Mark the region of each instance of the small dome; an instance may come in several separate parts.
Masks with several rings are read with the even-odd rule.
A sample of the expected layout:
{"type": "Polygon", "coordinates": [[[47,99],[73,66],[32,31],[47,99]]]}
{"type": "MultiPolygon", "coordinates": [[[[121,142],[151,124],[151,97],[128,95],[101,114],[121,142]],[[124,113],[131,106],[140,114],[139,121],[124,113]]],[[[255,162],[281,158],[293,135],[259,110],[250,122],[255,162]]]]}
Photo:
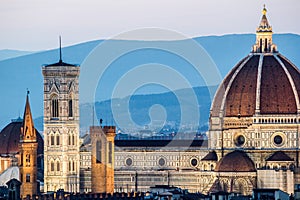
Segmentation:
{"type": "Polygon", "coordinates": [[[229,153],[225,156],[218,162],[216,166],[215,171],[220,172],[255,172],[256,170],[253,162],[248,156],[245,152],[236,150],[234,151],[229,153]]]}
{"type": "MultiPolygon", "coordinates": [[[[7,125],[0,133],[0,154],[15,154],[19,152],[19,146],[18,148],[21,133],[22,121],[20,120],[16,121],[14,121],[7,125]]],[[[44,144],[43,139],[37,130],[36,130],[38,145],[38,155],[43,154],[43,152],[44,144]]]]}

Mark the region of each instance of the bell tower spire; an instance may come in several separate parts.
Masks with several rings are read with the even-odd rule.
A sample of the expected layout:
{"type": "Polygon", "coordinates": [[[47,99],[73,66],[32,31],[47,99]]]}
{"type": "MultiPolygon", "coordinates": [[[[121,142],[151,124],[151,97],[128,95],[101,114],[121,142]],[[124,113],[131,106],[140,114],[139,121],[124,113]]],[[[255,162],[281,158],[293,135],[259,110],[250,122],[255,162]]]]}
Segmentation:
{"type": "Polygon", "coordinates": [[[272,41],[272,36],[273,34],[272,27],[269,23],[266,14],[267,14],[267,10],[264,4],[264,7],[262,11],[262,17],[259,25],[256,30],[256,43],[253,45],[252,52],[257,53],[270,53],[277,52],[277,47],[272,41]]]}
{"type": "Polygon", "coordinates": [[[20,190],[22,199],[28,195],[33,196],[31,195],[37,194],[37,150],[38,146],[36,134],[36,131],[34,127],[29,101],[29,91],[27,90],[25,109],[23,119],[23,123],[21,129],[21,135],[19,143],[19,167],[20,171],[19,176],[22,183],[20,190]]]}
{"type": "Polygon", "coordinates": [[[22,134],[21,139],[26,142],[27,141],[36,141],[36,135],[33,120],[31,111],[29,101],[29,91],[27,90],[26,102],[25,107],[23,118],[22,134]]]}
{"type": "Polygon", "coordinates": [[[62,55],[61,42],[61,36],[59,36],[59,54],[60,52],[59,59],[60,57],[59,61],[61,64],[62,60],[62,55]]]}

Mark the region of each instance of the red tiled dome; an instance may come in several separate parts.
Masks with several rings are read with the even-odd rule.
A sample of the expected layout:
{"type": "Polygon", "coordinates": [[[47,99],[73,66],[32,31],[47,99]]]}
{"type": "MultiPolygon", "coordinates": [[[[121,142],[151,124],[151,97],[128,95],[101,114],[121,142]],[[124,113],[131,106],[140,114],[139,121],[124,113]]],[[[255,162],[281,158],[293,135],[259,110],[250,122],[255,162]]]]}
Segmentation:
{"type": "Polygon", "coordinates": [[[283,56],[278,53],[251,53],[237,64],[230,72],[223,81],[218,90],[215,96],[211,112],[211,116],[217,116],[221,113],[226,117],[249,116],[253,116],[257,110],[261,114],[296,114],[299,107],[297,109],[297,102],[300,97],[300,73],[299,69],[283,56]]]}
{"type": "MultiPolygon", "coordinates": [[[[19,152],[19,146],[18,148],[21,133],[22,121],[23,120],[16,120],[18,121],[14,121],[7,125],[0,133],[0,154],[15,154],[19,152]]],[[[38,145],[38,155],[44,154],[43,153],[44,144],[43,139],[37,130],[36,130],[38,145]]]]}
{"type": "Polygon", "coordinates": [[[231,152],[226,155],[218,162],[216,166],[215,171],[220,172],[255,172],[256,170],[253,162],[248,156],[245,152],[236,150],[236,151],[231,152]]]}
{"type": "Polygon", "coordinates": [[[264,6],[263,15],[260,23],[256,30],[256,42],[252,48],[252,52],[238,63],[230,72],[223,81],[218,90],[215,96],[211,111],[211,117],[243,117],[252,116],[255,114],[296,114],[300,109],[299,99],[300,89],[300,73],[299,69],[277,51],[277,46],[273,43],[272,36],[272,28],[269,23],[266,16],[267,11],[264,6]]]}

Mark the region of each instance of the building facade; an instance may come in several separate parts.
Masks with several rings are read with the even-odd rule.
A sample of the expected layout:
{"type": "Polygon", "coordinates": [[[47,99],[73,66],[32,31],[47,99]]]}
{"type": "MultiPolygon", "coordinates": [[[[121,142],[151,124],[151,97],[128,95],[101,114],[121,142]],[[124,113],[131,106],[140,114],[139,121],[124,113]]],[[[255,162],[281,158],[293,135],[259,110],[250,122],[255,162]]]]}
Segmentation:
{"type": "Polygon", "coordinates": [[[42,71],[44,78],[44,139],[45,143],[44,152],[44,191],[55,191],[59,189],[63,189],[70,192],[79,192],[79,173],[80,169],[79,144],[79,94],[78,81],[80,70],[79,66],[65,63],[60,58],[59,62],[54,64],[43,66],[42,71]]]}

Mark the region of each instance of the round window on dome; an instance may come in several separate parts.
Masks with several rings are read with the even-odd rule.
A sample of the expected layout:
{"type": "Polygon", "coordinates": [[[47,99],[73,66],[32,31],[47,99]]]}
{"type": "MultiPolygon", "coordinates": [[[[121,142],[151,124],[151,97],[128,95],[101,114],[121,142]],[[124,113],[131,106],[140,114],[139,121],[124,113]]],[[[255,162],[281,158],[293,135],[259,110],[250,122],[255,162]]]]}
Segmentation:
{"type": "Polygon", "coordinates": [[[245,137],[242,135],[238,135],[235,140],[235,144],[238,146],[240,146],[244,145],[245,141],[245,137]]]}
{"type": "Polygon", "coordinates": [[[158,161],[158,163],[160,166],[164,166],[166,163],[165,159],[164,158],[160,158],[158,161]]]}
{"type": "Polygon", "coordinates": [[[198,164],[198,159],[194,158],[192,158],[190,162],[190,164],[194,167],[196,167],[198,164]]]}
{"type": "Polygon", "coordinates": [[[277,145],[281,145],[283,143],[283,139],[282,136],[278,135],[276,135],[273,140],[275,141],[273,142],[277,145]]]}
{"type": "Polygon", "coordinates": [[[125,162],[125,163],[127,166],[131,166],[133,163],[133,162],[132,158],[127,158],[125,162]]]}

